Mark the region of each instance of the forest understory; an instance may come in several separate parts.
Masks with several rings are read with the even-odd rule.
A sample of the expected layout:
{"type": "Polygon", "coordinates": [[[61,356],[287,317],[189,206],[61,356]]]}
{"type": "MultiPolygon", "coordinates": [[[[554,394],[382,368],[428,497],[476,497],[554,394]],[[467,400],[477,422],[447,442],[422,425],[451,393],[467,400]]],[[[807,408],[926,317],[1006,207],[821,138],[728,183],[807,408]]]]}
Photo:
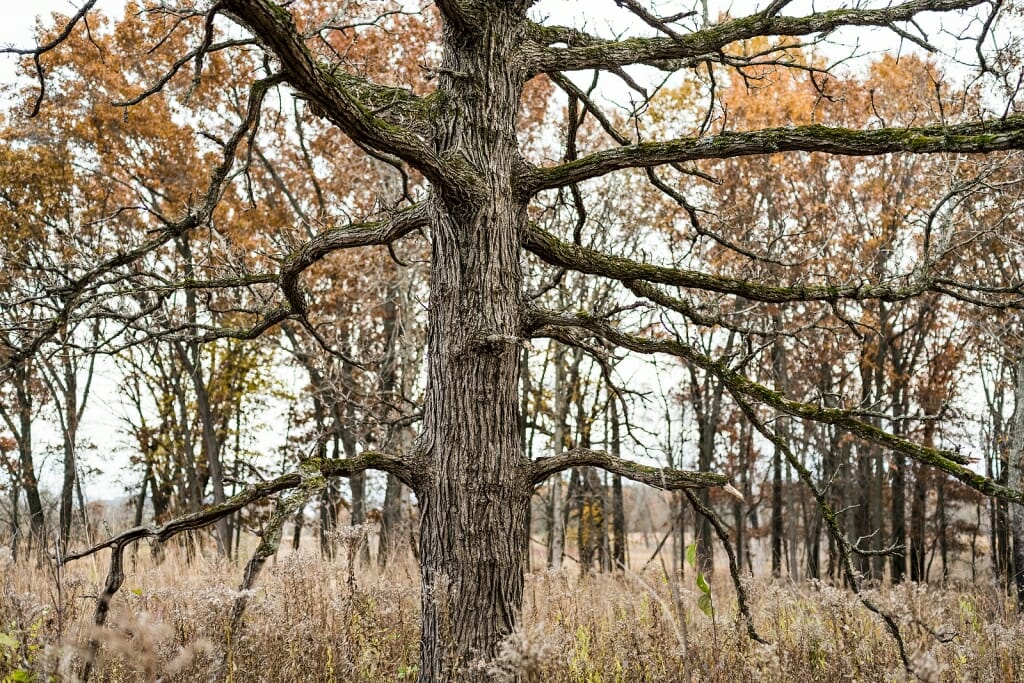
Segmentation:
{"type": "MultiPolygon", "coordinates": [[[[725,571],[710,579],[713,618],[698,608],[699,591],[690,568],[681,576],[663,565],[635,571],[581,575],[571,561],[560,571],[533,571],[527,575],[522,626],[503,644],[500,657],[488,665],[487,678],[498,681],[1017,681],[1024,680],[1024,625],[1002,587],[988,580],[951,580],[944,586],[906,583],[867,591],[868,596],[899,623],[914,673],[904,671],[895,643],[880,619],[866,610],[851,592],[826,582],[753,579],[747,585],[755,627],[769,646],[751,640],[738,613],[735,593],[725,571]]],[[[311,542],[297,552],[285,548],[266,566],[237,632],[230,631],[241,568],[201,550],[190,562],[183,547],[168,547],[159,563],[145,544],[126,558],[126,581],[113,600],[106,627],[93,627],[94,604],[107,571],[105,554],[68,565],[58,579],[50,567],[12,561],[0,553],[0,675],[3,681],[76,681],[94,639],[98,644],[91,681],[414,681],[418,673],[420,592],[418,569],[411,555],[383,570],[361,563],[361,536],[339,531],[339,550],[334,559],[322,559],[311,542]]],[[[639,557],[644,545],[633,538],[639,557]]]]}

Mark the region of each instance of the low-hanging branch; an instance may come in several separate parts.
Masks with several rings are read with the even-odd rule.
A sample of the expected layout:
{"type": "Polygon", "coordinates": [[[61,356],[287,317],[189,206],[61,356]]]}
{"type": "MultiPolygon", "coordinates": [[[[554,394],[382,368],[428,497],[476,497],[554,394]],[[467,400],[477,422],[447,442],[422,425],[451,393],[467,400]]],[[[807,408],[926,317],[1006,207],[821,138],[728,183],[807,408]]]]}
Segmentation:
{"type": "Polygon", "coordinates": [[[585,315],[570,316],[534,311],[528,325],[531,336],[546,336],[544,327],[584,329],[617,346],[641,353],[670,355],[685,359],[720,378],[731,393],[742,395],[791,416],[816,422],[836,425],[864,440],[905,455],[925,465],[936,468],[954,477],[978,492],[1012,502],[1024,504],[1024,491],[1012,489],[967,467],[969,460],[957,452],[923,446],[867,423],[848,410],[818,406],[787,398],[780,392],[762,385],[732,369],[724,362],[713,359],[687,344],[676,340],[654,339],[622,332],[605,321],[585,315]]]}
{"type": "Polygon", "coordinates": [[[416,468],[408,462],[396,456],[379,452],[368,451],[352,458],[336,460],[332,459],[310,458],[303,462],[303,471],[291,472],[267,481],[254,484],[220,504],[209,506],[199,511],[177,518],[159,526],[144,526],[134,527],[81,551],[67,554],[60,560],[61,564],[86,557],[108,547],[122,547],[128,543],[146,538],[154,538],[163,542],[183,532],[204,528],[229,515],[253,503],[285,490],[292,489],[310,480],[310,470],[314,470],[318,477],[350,476],[371,469],[383,471],[393,474],[406,485],[415,490],[416,468]]]}
{"type": "Polygon", "coordinates": [[[908,673],[913,673],[899,626],[893,617],[885,612],[868,596],[863,593],[860,577],[853,565],[852,556],[855,552],[860,552],[843,531],[839,522],[838,515],[826,498],[823,490],[816,484],[810,471],[799,459],[795,457],[787,442],[774,431],[769,429],[757,415],[754,406],[746,400],[742,394],[730,390],[739,407],[749,421],[785,458],[787,462],[797,473],[799,478],[810,490],[821,512],[829,533],[835,543],[839,553],[843,573],[848,584],[866,608],[883,620],[887,629],[897,645],[901,660],[908,673]]]}
{"type": "Polygon", "coordinates": [[[530,475],[535,486],[553,475],[570,468],[584,466],[595,466],[638,482],[663,490],[674,490],[688,488],[724,487],[729,492],[738,495],[735,489],[729,485],[727,477],[718,473],[689,471],[643,465],[600,451],[583,448],[576,448],[554,456],[538,458],[530,464],[530,475]]]}
{"type": "Polygon", "coordinates": [[[818,124],[721,133],[704,137],[685,137],[662,142],[647,142],[603,150],[579,159],[551,167],[533,169],[522,178],[523,191],[528,194],[561,187],[620,170],[651,167],[673,163],[789,152],[819,152],[849,156],[873,156],[898,152],[921,153],[984,153],[1024,148],[1024,115],[1015,115],[1000,119],[951,125],[861,130],[826,126],[818,124]]]}

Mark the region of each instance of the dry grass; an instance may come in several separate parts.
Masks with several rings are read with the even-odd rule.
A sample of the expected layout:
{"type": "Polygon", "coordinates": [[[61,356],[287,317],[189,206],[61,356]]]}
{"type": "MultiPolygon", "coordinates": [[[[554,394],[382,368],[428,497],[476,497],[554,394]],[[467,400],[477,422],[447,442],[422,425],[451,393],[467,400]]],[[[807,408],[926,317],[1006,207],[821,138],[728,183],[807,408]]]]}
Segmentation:
{"type": "MultiPolygon", "coordinates": [[[[713,585],[717,600],[714,622],[697,609],[697,591],[690,580],[670,581],[660,574],[578,577],[569,572],[531,574],[525,591],[524,628],[506,643],[500,660],[488,666],[491,677],[535,681],[913,681],[902,669],[894,644],[881,623],[846,592],[821,584],[779,585],[757,581],[750,586],[756,628],[774,644],[766,647],[751,641],[737,618],[731,587],[720,579],[713,585]]],[[[174,552],[158,565],[142,555],[114,602],[109,625],[101,631],[95,681],[389,681],[414,679],[418,645],[419,587],[415,569],[410,562],[379,576],[369,570],[356,571],[353,583],[345,557],[332,562],[284,552],[266,568],[239,633],[230,633],[230,614],[240,569],[199,559],[190,565],[174,552]]],[[[1009,601],[990,585],[941,589],[910,585],[878,592],[872,597],[900,621],[919,678],[928,681],[1024,681],[1024,630],[1009,601]]],[[[80,562],[63,577],[59,595],[51,572],[17,565],[0,555],[0,671],[3,680],[73,680],[91,636],[92,598],[103,582],[104,562],[80,562]]]]}

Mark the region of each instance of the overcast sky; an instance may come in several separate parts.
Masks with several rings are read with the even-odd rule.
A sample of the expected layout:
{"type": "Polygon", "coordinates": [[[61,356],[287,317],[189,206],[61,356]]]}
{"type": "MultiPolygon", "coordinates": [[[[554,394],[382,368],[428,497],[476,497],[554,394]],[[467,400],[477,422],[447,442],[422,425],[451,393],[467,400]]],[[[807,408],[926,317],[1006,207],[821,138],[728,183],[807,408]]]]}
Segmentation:
{"type": "MultiPolygon", "coordinates": [[[[3,17],[0,23],[0,46],[22,48],[31,47],[34,43],[33,31],[38,17],[42,18],[48,24],[53,11],[71,15],[83,4],[80,0],[33,0],[26,2],[19,0],[3,0],[3,17]]],[[[9,82],[13,77],[16,57],[9,55],[0,55],[0,82],[9,82]]],[[[98,0],[96,7],[106,13],[115,14],[121,12],[126,0],[98,0]]]]}

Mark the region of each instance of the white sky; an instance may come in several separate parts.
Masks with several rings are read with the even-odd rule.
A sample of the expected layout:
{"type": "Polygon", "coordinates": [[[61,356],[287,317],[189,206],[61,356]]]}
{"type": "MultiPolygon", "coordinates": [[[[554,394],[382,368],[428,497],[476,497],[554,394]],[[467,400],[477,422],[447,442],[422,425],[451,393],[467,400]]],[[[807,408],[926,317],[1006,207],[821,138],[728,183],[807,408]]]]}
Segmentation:
{"type": "MultiPolygon", "coordinates": [[[[54,11],[72,16],[83,3],[78,0],[0,0],[1,10],[3,19],[0,23],[0,46],[23,48],[34,46],[33,32],[37,18],[42,17],[45,23],[49,23],[49,18],[54,11]]],[[[16,58],[9,55],[0,56],[0,82],[8,83],[13,77],[16,58]]],[[[123,9],[126,0],[98,0],[96,9],[108,14],[119,14],[123,9]]]]}

